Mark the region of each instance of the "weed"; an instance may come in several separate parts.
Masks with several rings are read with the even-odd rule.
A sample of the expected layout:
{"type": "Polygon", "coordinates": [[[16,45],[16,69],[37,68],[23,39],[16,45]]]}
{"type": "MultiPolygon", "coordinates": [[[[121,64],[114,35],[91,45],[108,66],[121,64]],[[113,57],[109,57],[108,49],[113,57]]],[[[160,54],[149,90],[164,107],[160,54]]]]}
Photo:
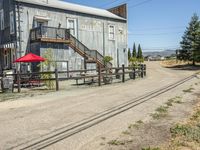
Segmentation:
{"type": "Polygon", "coordinates": [[[167,100],[169,101],[165,103],[168,107],[173,106],[173,99],[169,99],[171,100],[167,100]]]}
{"type": "Polygon", "coordinates": [[[102,140],[106,140],[106,138],[105,137],[101,137],[102,140]]]}
{"type": "Polygon", "coordinates": [[[141,120],[140,120],[135,123],[139,124],[141,124],[145,123],[141,120]]]}
{"type": "Polygon", "coordinates": [[[131,124],[127,127],[130,129],[135,128],[139,128],[139,125],[137,124],[131,124]]]}
{"type": "Polygon", "coordinates": [[[157,120],[167,116],[167,113],[155,113],[151,114],[152,118],[157,120]]]}
{"type": "Polygon", "coordinates": [[[192,141],[200,142],[200,126],[196,126],[184,125],[176,125],[175,127],[170,129],[170,131],[173,137],[177,137],[178,136],[187,138],[187,140],[192,141]]]}
{"type": "Polygon", "coordinates": [[[125,145],[125,142],[124,141],[112,140],[113,141],[109,141],[108,144],[111,145],[115,145],[116,146],[121,145],[125,145]]]}
{"type": "Polygon", "coordinates": [[[101,146],[104,146],[106,144],[104,143],[100,143],[101,146]]]}
{"type": "Polygon", "coordinates": [[[135,124],[130,124],[128,128],[130,129],[135,128],[137,128],[138,129],[140,125],[144,123],[142,120],[137,121],[135,124]]]}
{"type": "Polygon", "coordinates": [[[189,93],[193,92],[194,88],[190,88],[182,91],[185,93],[189,93]]]}
{"type": "Polygon", "coordinates": [[[129,135],[132,134],[128,131],[125,131],[121,133],[125,135],[129,135]]]}
{"type": "Polygon", "coordinates": [[[174,101],[174,103],[178,104],[182,104],[183,102],[180,100],[176,100],[178,101],[174,101]]]}
{"type": "Polygon", "coordinates": [[[162,150],[159,148],[153,148],[150,147],[146,148],[142,148],[142,150],[162,150]]]}
{"type": "Polygon", "coordinates": [[[199,110],[192,116],[191,120],[196,120],[200,119],[200,110],[199,110]]]}
{"type": "Polygon", "coordinates": [[[180,104],[184,103],[180,100],[182,100],[182,97],[179,96],[175,97],[174,102],[175,103],[180,104]]]}
{"type": "Polygon", "coordinates": [[[156,112],[161,113],[166,113],[168,108],[167,106],[161,106],[157,108],[156,111],[156,112]]]}

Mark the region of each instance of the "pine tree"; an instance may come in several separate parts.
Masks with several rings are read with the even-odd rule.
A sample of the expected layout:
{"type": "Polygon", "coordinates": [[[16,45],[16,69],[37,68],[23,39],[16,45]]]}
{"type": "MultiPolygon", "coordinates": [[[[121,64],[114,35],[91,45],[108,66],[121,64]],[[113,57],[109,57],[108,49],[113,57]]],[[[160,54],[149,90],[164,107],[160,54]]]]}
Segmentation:
{"type": "Polygon", "coordinates": [[[135,58],[137,57],[137,52],[135,43],[134,42],[133,48],[132,57],[135,58]]]}
{"type": "Polygon", "coordinates": [[[182,41],[180,42],[181,46],[181,50],[179,50],[179,52],[178,56],[177,56],[179,60],[188,61],[190,61],[192,57],[191,49],[191,47],[192,49],[191,44],[188,38],[188,31],[185,31],[185,32],[182,38],[182,41]]]}
{"type": "Polygon", "coordinates": [[[195,60],[198,62],[200,62],[200,20],[199,22],[199,28],[197,36],[196,47],[195,60]]]}
{"type": "Polygon", "coordinates": [[[142,59],[143,57],[142,50],[140,45],[139,43],[137,56],[138,59],[142,59]]]}
{"type": "Polygon", "coordinates": [[[182,38],[181,45],[181,50],[178,57],[182,59],[183,60],[188,60],[193,62],[193,65],[195,65],[195,62],[198,61],[199,61],[199,55],[200,51],[198,47],[199,47],[199,33],[200,27],[199,16],[198,18],[197,14],[194,14],[189,24],[189,27],[187,27],[185,32],[182,38]]]}
{"type": "Polygon", "coordinates": [[[128,52],[128,60],[130,60],[131,56],[131,51],[129,47],[128,52]]]}

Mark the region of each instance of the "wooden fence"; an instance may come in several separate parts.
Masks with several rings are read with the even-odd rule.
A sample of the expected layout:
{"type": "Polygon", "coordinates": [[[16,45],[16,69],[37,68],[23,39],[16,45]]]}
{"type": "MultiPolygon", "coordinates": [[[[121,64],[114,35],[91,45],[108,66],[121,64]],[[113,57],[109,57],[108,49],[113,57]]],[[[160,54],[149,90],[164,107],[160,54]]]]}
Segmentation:
{"type": "Polygon", "coordinates": [[[15,85],[16,83],[17,85],[18,92],[21,92],[21,88],[23,84],[23,83],[27,82],[36,81],[42,82],[43,81],[48,81],[52,80],[56,82],[55,87],[56,87],[56,91],[59,91],[59,81],[70,80],[76,80],[78,84],[78,80],[82,80],[98,78],[97,79],[98,86],[101,86],[103,81],[101,80],[104,79],[106,77],[112,79],[113,79],[113,76],[115,76],[115,78],[122,79],[120,80],[124,83],[126,81],[125,79],[125,75],[129,74],[130,78],[132,79],[136,79],[136,77],[143,78],[146,76],[146,66],[145,64],[141,64],[134,67],[125,67],[123,64],[122,67],[108,68],[103,68],[99,67],[98,69],[76,70],[68,71],[58,71],[56,68],[55,71],[45,72],[41,72],[23,73],[23,74],[19,72],[12,74],[0,74],[0,77],[13,77],[15,85]],[[42,75],[46,75],[44,74],[50,74],[54,77],[46,79],[41,77],[42,75]],[[97,74],[93,75],[81,75],[88,72],[92,72],[91,71],[95,72],[97,74]],[[59,74],[66,74],[66,77],[59,78],[59,74]],[[77,73],[77,75],[75,76],[70,76],[70,73],[77,73]],[[28,77],[26,78],[24,80],[24,77],[28,77]]]}

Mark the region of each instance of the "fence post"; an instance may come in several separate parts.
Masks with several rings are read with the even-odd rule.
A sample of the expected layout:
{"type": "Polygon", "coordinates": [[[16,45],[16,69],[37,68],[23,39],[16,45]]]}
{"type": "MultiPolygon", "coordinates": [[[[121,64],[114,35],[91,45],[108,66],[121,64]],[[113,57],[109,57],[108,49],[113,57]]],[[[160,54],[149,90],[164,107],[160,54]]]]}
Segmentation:
{"type": "Polygon", "coordinates": [[[144,64],[144,76],[146,76],[146,64],[144,64]]]}
{"type": "Polygon", "coordinates": [[[133,80],[137,79],[136,78],[136,70],[134,65],[133,70],[133,80]]]}
{"type": "Polygon", "coordinates": [[[144,66],[145,65],[141,64],[141,78],[144,78],[144,66]]]}
{"type": "Polygon", "coordinates": [[[59,91],[59,82],[58,75],[58,71],[59,70],[55,69],[55,73],[56,85],[56,91],[59,91]]]}
{"type": "Polygon", "coordinates": [[[20,79],[21,81],[20,77],[20,73],[21,72],[17,71],[17,81],[18,89],[18,93],[22,92],[21,91],[21,84],[20,81],[21,83],[20,79]]]}
{"type": "Polygon", "coordinates": [[[122,81],[124,84],[125,80],[125,67],[123,63],[122,68],[122,74],[123,72],[122,77],[122,81]]]}
{"type": "Polygon", "coordinates": [[[98,85],[101,86],[101,67],[102,66],[98,65],[98,85]]]}

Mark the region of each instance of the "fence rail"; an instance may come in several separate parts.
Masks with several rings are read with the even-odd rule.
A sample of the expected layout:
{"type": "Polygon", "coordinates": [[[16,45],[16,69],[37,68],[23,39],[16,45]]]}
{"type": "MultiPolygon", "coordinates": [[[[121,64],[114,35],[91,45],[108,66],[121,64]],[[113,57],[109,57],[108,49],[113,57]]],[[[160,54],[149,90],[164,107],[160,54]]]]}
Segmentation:
{"type": "Polygon", "coordinates": [[[1,79],[2,78],[7,77],[12,77],[14,81],[15,84],[17,84],[18,92],[21,92],[21,88],[24,82],[28,82],[39,81],[39,83],[43,81],[55,81],[56,83],[56,91],[60,90],[59,89],[59,81],[68,80],[76,80],[76,82],[79,80],[92,79],[96,78],[99,86],[101,86],[103,82],[105,83],[104,79],[113,79],[113,75],[114,77],[120,79],[121,77],[122,82],[125,82],[125,75],[129,74],[130,79],[136,79],[136,76],[143,78],[146,76],[146,66],[145,64],[141,64],[136,67],[125,67],[123,64],[122,67],[107,68],[103,68],[99,67],[98,69],[76,70],[66,71],[58,71],[56,68],[55,71],[42,72],[22,73],[18,72],[13,74],[0,74],[1,79]],[[59,78],[59,74],[61,74],[62,73],[67,73],[65,74],[74,73],[79,73],[75,76],[70,76],[62,78],[59,78]],[[52,77],[47,79],[42,77],[42,75],[49,74],[50,74],[54,76],[52,77]],[[85,75],[81,73],[85,73],[89,72],[92,71],[96,73],[94,74],[95,75],[91,74],[85,75]]]}

